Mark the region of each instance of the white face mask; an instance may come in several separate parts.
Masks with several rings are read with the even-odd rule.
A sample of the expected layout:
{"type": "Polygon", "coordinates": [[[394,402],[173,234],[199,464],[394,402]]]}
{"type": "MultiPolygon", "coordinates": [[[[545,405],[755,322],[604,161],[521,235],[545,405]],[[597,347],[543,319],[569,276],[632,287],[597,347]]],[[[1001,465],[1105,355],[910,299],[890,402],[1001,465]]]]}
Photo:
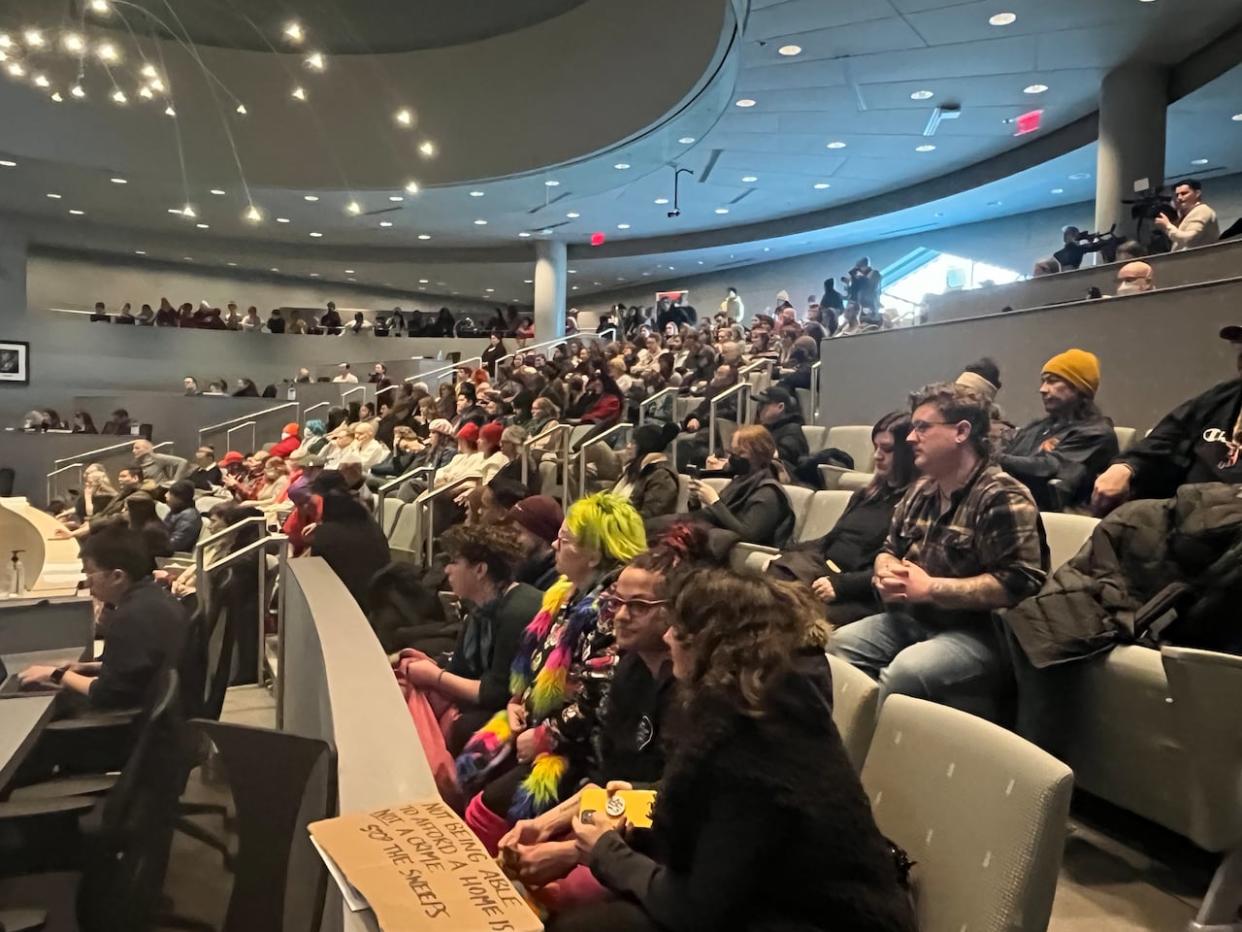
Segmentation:
{"type": "Polygon", "coordinates": [[[1147,290],[1141,280],[1129,280],[1119,283],[1117,290],[1117,295],[1123,295],[1141,293],[1147,290]]]}

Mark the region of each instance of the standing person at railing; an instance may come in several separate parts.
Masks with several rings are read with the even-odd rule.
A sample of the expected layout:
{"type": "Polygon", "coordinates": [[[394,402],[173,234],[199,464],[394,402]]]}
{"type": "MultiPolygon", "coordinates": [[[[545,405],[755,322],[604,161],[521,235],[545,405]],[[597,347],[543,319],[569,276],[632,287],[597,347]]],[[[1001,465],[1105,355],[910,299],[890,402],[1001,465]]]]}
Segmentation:
{"type": "Polygon", "coordinates": [[[328,301],[325,314],[319,319],[319,326],[329,335],[338,335],[341,333],[342,319],[337,310],[334,302],[328,301]]]}
{"type": "Polygon", "coordinates": [[[496,362],[501,358],[509,354],[500,331],[493,331],[489,337],[489,344],[483,351],[481,355],[482,363],[494,380],[497,376],[496,362]]]}

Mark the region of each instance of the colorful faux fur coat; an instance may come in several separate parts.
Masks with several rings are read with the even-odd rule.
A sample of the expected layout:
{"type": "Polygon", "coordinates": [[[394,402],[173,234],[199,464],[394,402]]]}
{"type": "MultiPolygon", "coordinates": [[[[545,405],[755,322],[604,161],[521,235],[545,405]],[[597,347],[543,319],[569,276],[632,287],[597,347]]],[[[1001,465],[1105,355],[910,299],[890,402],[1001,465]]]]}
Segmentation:
{"type": "MultiPolygon", "coordinates": [[[[612,574],[598,579],[585,594],[575,597],[572,584],[564,576],[547,591],[540,611],[527,628],[513,664],[510,681],[514,699],[525,707],[528,728],[536,732],[538,751],[516,793],[507,815],[512,820],[535,817],[561,801],[562,793],[588,774],[593,764],[593,738],[600,710],[610,688],[617,657],[612,621],[599,615],[599,597],[613,581],[612,574]]],[[[513,742],[506,709],[501,711],[472,737],[457,760],[458,784],[469,794],[487,780],[488,769],[513,742]]]]}

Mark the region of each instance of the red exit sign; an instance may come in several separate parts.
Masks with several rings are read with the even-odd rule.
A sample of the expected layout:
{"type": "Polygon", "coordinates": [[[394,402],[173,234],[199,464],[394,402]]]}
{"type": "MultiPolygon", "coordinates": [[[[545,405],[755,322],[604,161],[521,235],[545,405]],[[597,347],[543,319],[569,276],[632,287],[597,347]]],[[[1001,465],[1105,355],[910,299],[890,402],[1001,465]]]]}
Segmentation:
{"type": "Polygon", "coordinates": [[[1042,123],[1042,110],[1035,110],[1023,114],[1017,117],[1014,122],[1016,127],[1015,137],[1038,131],[1042,123]]]}

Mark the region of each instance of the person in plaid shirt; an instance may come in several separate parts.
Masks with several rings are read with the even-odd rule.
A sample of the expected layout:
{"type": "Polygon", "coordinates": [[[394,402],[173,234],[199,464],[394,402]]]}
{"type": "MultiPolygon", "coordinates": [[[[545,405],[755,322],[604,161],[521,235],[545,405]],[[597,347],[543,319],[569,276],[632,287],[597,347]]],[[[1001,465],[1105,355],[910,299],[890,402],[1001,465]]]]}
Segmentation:
{"type": "Polygon", "coordinates": [[[945,383],[929,386],[912,395],[912,427],[909,437],[922,478],[914,484],[896,508],[887,541],[874,565],[874,584],[887,610],[837,630],[830,651],[879,681],[881,702],[891,693],[911,695],[991,717],[1006,677],[1006,659],[994,611],[1012,606],[1039,590],[1047,574],[1048,558],[1037,508],[1028,488],[988,460],[989,402],[966,386],[945,383]]]}

